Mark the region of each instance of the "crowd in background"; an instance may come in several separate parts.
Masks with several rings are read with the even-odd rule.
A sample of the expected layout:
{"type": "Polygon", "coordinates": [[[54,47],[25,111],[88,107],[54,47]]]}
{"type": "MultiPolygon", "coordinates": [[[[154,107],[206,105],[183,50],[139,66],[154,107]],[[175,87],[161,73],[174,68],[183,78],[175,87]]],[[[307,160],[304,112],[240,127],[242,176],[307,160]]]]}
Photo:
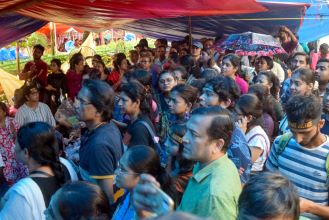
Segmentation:
{"type": "Polygon", "coordinates": [[[132,219],[143,218],[166,219],[200,219],[210,217],[214,219],[329,219],[328,194],[329,166],[329,46],[325,43],[320,45],[318,53],[315,44],[299,44],[297,36],[286,27],[281,27],[275,36],[287,53],[270,56],[237,56],[234,51],[218,51],[214,45],[219,39],[204,38],[197,41],[188,36],[180,41],[169,42],[165,39],[157,39],[153,45],[148,45],[147,39],[142,39],[129,54],[119,53],[114,55],[112,67],[106,66],[100,55],[92,56],[92,66],[87,65],[81,52],[70,56],[70,69],[65,73],[61,70],[61,60],[53,59],[49,65],[42,60],[44,46],[34,45],[33,61],[27,63],[19,77],[26,83],[15,92],[15,115],[10,115],[6,104],[0,102],[0,178],[1,188],[0,219],[132,219]]]}

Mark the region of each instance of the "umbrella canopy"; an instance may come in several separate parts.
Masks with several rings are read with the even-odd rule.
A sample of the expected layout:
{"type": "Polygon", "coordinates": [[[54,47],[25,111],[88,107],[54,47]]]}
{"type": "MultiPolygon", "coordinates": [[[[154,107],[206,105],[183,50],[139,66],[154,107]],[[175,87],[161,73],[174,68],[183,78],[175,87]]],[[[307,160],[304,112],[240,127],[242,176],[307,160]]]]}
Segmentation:
{"type": "Polygon", "coordinates": [[[282,48],[280,43],[274,37],[270,35],[261,34],[249,32],[238,34],[232,34],[228,36],[225,40],[219,43],[215,44],[215,48],[220,51],[228,50],[229,51],[234,51],[238,55],[247,56],[254,56],[258,55],[263,56],[271,56],[277,54],[286,53],[284,49],[282,48]]]}

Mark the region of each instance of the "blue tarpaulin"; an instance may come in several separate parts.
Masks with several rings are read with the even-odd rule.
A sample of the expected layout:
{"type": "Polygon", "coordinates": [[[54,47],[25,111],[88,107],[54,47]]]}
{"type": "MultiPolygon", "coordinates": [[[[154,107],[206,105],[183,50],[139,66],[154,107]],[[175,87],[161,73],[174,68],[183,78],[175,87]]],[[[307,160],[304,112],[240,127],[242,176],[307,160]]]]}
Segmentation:
{"type": "MultiPolygon", "coordinates": [[[[291,2],[300,2],[310,4],[310,6],[307,10],[304,19],[303,23],[298,33],[300,42],[308,42],[313,41],[325,36],[329,35],[329,1],[325,0],[288,0],[291,2]]],[[[273,0],[262,0],[262,2],[272,2],[273,0]]],[[[286,0],[275,0],[277,2],[286,2],[286,0]]],[[[294,18],[288,15],[287,19],[294,18]]]]}

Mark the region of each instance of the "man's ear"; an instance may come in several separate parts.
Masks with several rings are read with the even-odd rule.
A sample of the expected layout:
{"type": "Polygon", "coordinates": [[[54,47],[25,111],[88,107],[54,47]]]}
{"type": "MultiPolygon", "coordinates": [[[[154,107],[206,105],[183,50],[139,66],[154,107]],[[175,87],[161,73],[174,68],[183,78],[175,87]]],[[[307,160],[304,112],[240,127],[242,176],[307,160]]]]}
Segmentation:
{"type": "Polygon", "coordinates": [[[325,120],[324,119],[320,119],[318,123],[318,125],[319,129],[323,128],[324,124],[325,124],[325,120]]]}
{"type": "Polygon", "coordinates": [[[215,147],[213,152],[215,153],[222,152],[223,147],[225,143],[224,139],[220,138],[220,139],[215,140],[215,147]]]}
{"type": "Polygon", "coordinates": [[[228,101],[222,101],[221,103],[221,107],[225,108],[226,110],[229,106],[230,108],[231,103],[232,103],[231,99],[226,100],[228,101]]]}

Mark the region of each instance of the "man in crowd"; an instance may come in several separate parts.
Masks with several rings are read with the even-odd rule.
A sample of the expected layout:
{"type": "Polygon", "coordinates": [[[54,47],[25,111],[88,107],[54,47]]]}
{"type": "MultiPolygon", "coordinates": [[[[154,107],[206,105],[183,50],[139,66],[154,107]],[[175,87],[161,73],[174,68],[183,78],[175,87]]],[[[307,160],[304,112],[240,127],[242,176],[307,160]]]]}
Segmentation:
{"type": "Polygon", "coordinates": [[[326,91],[327,85],[329,81],[329,59],[320,59],[317,64],[316,67],[315,75],[317,82],[318,80],[319,86],[319,93],[320,97],[324,97],[323,96],[326,91]]]}
{"type": "Polygon", "coordinates": [[[30,81],[34,78],[41,86],[41,99],[42,101],[43,93],[43,88],[47,86],[47,82],[48,66],[41,58],[43,54],[45,49],[42,45],[38,44],[33,47],[33,61],[31,61],[25,64],[23,71],[19,74],[19,79],[21,80],[25,80],[30,81]]]}
{"type": "MultiPolygon", "coordinates": [[[[183,150],[183,156],[190,160],[196,161],[197,163],[193,171],[193,175],[190,179],[179,206],[177,210],[191,213],[203,217],[211,217],[215,219],[224,220],[236,219],[238,198],[241,191],[241,184],[237,170],[232,161],[228,159],[226,152],[230,139],[233,128],[233,122],[227,110],[220,107],[209,107],[196,109],[187,123],[187,131],[183,138],[184,149],[183,150]]],[[[154,206],[153,199],[154,189],[151,184],[157,184],[154,178],[150,176],[144,176],[141,184],[137,186],[134,195],[134,203],[137,209],[148,210],[152,211],[154,206]]]]}
{"type": "Polygon", "coordinates": [[[318,62],[318,60],[323,59],[329,59],[329,45],[325,43],[323,43],[322,45],[321,43],[319,50],[321,50],[317,53],[312,53],[311,60],[311,67],[314,72],[316,70],[316,66],[318,62]]]}
{"type": "Polygon", "coordinates": [[[123,153],[123,146],[120,132],[116,125],[111,121],[114,104],[114,100],[115,94],[109,85],[103,81],[85,80],[83,86],[78,95],[79,109],[78,111],[80,119],[86,123],[87,131],[82,135],[79,156],[80,154],[80,171],[81,175],[84,180],[96,183],[100,186],[107,196],[111,204],[114,202],[113,183],[114,171],[116,168],[119,160],[123,153]]]}
{"type": "Polygon", "coordinates": [[[49,107],[45,104],[41,102],[39,102],[39,89],[37,83],[32,83],[26,86],[23,91],[24,95],[26,101],[25,102],[18,110],[15,116],[15,119],[20,126],[22,126],[26,124],[26,123],[40,121],[45,122],[51,125],[52,126],[56,126],[56,123],[51,111],[49,107]]]}
{"type": "Polygon", "coordinates": [[[203,48],[203,47],[202,43],[198,41],[195,41],[192,43],[191,54],[192,55],[194,60],[197,62],[199,61],[201,55],[201,51],[203,48]]]}
{"type": "Polygon", "coordinates": [[[287,115],[290,132],[278,137],[274,142],[271,150],[269,158],[266,164],[266,168],[271,171],[279,171],[291,181],[293,182],[298,191],[300,198],[300,209],[304,216],[314,219],[318,218],[329,219],[328,194],[328,168],[327,161],[329,153],[329,141],[327,137],[320,132],[324,122],[321,118],[322,108],[321,102],[319,98],[313,95],[308,96],[293,96],[287,103],[285,107],[287,115]]]}

